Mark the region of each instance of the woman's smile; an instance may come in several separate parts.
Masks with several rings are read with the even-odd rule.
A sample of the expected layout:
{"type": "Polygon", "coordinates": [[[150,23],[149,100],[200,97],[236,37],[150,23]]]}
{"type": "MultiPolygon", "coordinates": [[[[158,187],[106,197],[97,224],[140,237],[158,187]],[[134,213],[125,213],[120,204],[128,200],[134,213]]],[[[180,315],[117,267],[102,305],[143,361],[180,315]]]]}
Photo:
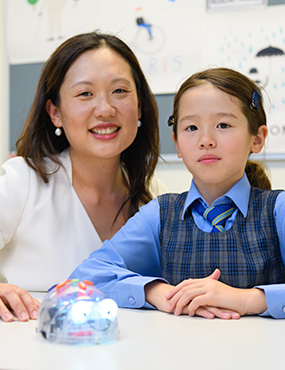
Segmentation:
{"type": "Polygon", "coordinates": [[[118,133],[120,129],[120,127],[116,125],[112,124],[105,124],[101,125],[98,125],[95,127],[89,130],[92,135],[96,138],[100,139],[101,140],[108,140],[112,139],[117,136],[118,133]]]}

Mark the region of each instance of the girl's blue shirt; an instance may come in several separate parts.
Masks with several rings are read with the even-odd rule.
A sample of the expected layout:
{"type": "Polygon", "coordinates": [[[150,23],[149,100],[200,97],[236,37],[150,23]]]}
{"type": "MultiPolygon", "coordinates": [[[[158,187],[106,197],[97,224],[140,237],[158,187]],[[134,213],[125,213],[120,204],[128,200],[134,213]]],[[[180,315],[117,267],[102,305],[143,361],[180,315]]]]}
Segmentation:
{"type": "MultiPolygon", "coordinates": [[[[127,222],[113,238],[104,242],[102,248],[94,252],[71,274],[70,278],[89,279],[107,296],[116,300],[119,306],[136,308],[141,307],[152,307],[145,301],[144,286],[151,281],[158,279],[164,281],[161,277],[160,260],[160,245],[159,241],[160,227],[160,212],[158,200],[156,199],[141,207],[139,212],[127,222]]],[[[231,227],[239,210],[246,217],[251,186],[245,173],[242,178],[223,196],[215,200],[212,205],[234,202],[237,208],[225,224],[226,231],[231,227]]],[[[263,315],[279,318],[285,318],[285,283],[257,287],[264,290],[266,296],[268,309],[263,315]]],[[[285,266],[285,191],[278,195],[274,209],[274,217],[280,244],[282,259],[285,266]]],[[[182,219],[187,210],[196,199],[200,199],[205,207],[209,206],[203,198],[192,180],[191,186],[186,199],[182,219]]],[[[212,227],[193,207],[192,214],[196,224],[203,232],[211,232],[212,227]]]]}

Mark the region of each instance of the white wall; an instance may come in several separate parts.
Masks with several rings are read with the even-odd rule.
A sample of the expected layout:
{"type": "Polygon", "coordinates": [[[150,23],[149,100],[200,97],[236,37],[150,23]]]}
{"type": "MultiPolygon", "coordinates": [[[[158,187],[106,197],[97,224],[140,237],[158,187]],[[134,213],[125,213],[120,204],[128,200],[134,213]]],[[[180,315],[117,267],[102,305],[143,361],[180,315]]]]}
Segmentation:
{"type": "MultiPolygon", "coordinates": [[[[4,6],[4,0],[0,0],[0,18],[1,22],[0,43],[0,164],[7,158],[8,148],[8,110],[9,104],[8,99],[9,95],[8,82],[8,67],[5,46],[5,35],[4,31],[5,27],[4,6]]],[[[169,191],[174,192],[180,192],[188,189],[190,184],[191,176],[185,168],[183,162],[179,161],[167,163],[160,161],[156,171],[156,176],[162,180],[166,185],[169,191]]],[[[271,173],[271,177],[273,188],[285,188],[285,160],[271,160],[266,162],[271,173]]]]}
{"type": "Polygon", "coordinates": [[[271,175],[271,180],[273,189],[285,189],[285,162],[284,160],[282,161],[269,161],[266,163],[271,175]]]}
{"type": "Polygon", "coordinates": [[[3,21],[2,23],[3,17],[3,0],[0,0],[0,20],[1,20],[0,24],[2,25],[0,35],[0,160],[2,164],[3,154],[4,137],[3,132],[4,128],[3,115],[4,106],[3,97],[4,86],[3,79],[3,48],[4,50],[3,43],[4,38],[3,25],[3,21]]]}
{"type": "Polygon", "coordinates": [[[7,55],[6,48],[6,29],[5,20],[5,0],[0,0],[0,165],[7,159],[9,148],[9,116],[8,118],[9,110],[9,88],[8,84],[9,78],[9,72],[7,55]]]}

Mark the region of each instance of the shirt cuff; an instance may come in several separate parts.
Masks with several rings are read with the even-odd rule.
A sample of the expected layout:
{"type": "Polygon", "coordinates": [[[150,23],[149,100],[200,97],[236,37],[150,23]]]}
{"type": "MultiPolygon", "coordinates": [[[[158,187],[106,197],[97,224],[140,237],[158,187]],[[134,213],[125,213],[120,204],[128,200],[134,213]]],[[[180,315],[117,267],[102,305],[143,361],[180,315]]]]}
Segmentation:
{"type": "Polygon", "coordinates": [[[285,318],[285,284],[273,284],[271,285],[266,285],[256,286],[253,288],[258,288],[263,290],[266,296],[267,310],[260,315],[261,316],[270,316],[274,318],[280,319],[285,318]]]}
{"type": "Polygon", "coordinates": [[[163,282],[168,283],[165,279],[161,278],[153,277],[149,277],[135,276],[129,279],[131,282],[124,281],[123,283],[119,282],[116,286],[116,291],[111,292],[109,291],[106,292],[106,296],[113,298],[117,303],[119,307],[130,308],[147,308],[154,309],[156,308],[145,301],[145,293],[144,289],[145,285],[153,281],[158,280],[163,282]]]}

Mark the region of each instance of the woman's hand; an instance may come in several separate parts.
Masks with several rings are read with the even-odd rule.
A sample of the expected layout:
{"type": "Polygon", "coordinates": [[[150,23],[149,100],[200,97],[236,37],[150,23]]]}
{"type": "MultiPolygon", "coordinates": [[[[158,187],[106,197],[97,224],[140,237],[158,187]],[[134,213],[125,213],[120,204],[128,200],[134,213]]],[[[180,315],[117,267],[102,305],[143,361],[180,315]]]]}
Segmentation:
{"type": "Polygon", "coordinates": [[[4,283],[0,283],[0,316],[3,321],[10,322],[14,320],[14,317],[11,311],[14,311],[15,314],[20,321],[26,321],[30,319],[37,319],[37,314],[38,308],[40,303],[35,299],[25,290],[13,285],[4,283]]]}
{"type": "Polygon", "coordinates": [[[190,316],[199,315],[205,317],[210,317],[209,312],[216,317],[225,318],[238,318],[243,315],[251,313],[254,314],[259,314],[265,311],[267,308],[265,295],[263,291],[259,289],[240,289],[231,287],[221,282],[217,281],[220,275],[220,270],[215,270],[213,274],[203,279],[191,279],[185,280],[179,284],[167,293],[165,298],[170,301],[166,309],[170,312],[174,311],[174,314],[179,315],[183,313],[187,310],[190,316]]]}

